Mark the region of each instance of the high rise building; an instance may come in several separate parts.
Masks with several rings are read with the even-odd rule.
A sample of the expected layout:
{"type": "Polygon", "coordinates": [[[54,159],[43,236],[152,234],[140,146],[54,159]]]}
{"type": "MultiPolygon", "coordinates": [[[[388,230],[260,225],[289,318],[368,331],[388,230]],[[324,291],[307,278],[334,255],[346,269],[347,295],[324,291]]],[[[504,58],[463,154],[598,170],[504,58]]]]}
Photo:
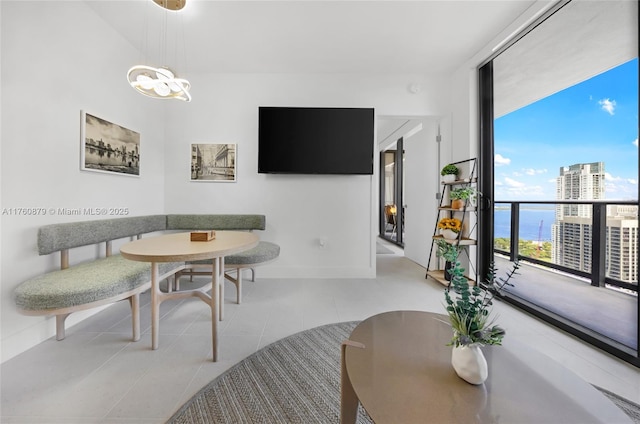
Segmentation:
{"type": "Polygon", "coordinates": [[[607,220],[606,235],[607,241],[606,264],[606,276],[630,283],[637,281],[637,262],[638,253],[637,249],[638,231],[638,206],[618,205],[610,205],[607,209],[607,220]]]}
{"type": "MultiPolygon", "coordinates": [[[[592,256],[592,205],[560,204],[556,208],[556,220],[552,227],[552,261],[557,264],[581,271],[591,272],[592,256]]],[[[627,282],[635,282],[637,274],[638,207],[609,205],[607,209],[606,226],[606,276],[627,282]]],[[[600,200],[605,198],[605,167],[603,161],[593,163],[577,164],[561,168],[556,181],[556,200],[600,200]]]]}

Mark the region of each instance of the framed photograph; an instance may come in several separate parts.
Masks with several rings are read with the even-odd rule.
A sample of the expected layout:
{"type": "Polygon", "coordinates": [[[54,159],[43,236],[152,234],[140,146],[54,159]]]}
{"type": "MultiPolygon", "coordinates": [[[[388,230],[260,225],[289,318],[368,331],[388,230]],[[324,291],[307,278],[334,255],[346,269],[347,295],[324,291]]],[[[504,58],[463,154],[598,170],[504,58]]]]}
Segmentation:
{"type": "Polygon", "coordinates": [[[98,117],[82,111],[81,138],[81,169],[84,170],[131,176],[140,176],[140,134],[136,132],[98,117]]]}
{"type": "Polygon", "coordinates": [[[236,144],[191,144],[191,163],[190,180],[196,182],[235,182],[237,173],[236,170],[236,144]]]}

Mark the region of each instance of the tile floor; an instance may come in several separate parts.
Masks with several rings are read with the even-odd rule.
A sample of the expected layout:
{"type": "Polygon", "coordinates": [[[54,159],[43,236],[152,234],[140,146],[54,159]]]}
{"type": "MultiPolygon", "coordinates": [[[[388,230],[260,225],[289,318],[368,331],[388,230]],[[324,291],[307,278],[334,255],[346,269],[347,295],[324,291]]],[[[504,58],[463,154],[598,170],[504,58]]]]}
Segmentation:
{"type": "MultiPolygon", "coordinates": [[[[1,400],[0,423],[162,423],[182,404],[204,385],[237,362],[269,343],[302,330],[329,323],[362,319],[380,312],[399,309],[443,312],[442,286],[424,278],[424,269],[398,254],[379,254],[377,258],[378,278],[371,279],[259,279],[254,283],[247,279],[242,305],[234,304],[235,288],[227,282],[225,319],[221,325],[221,361],[211,362],[209,307],[197,298],[163,303],[162,308],[160,347],[157,351],[150,351],[148,296],[143,299],[142,319],[143,337],[138,343],[130,342],[130,322],[127,302],[121,302],[69,329],[65,341],[57,342],[54,337],[1,365],[1,400]]],[[[516,341],[528,344],[568,367],[586,380],[640,403],[640,371],[499,301],[495,306],[500,322],[508,331],[505,343],[516,341]]]]}

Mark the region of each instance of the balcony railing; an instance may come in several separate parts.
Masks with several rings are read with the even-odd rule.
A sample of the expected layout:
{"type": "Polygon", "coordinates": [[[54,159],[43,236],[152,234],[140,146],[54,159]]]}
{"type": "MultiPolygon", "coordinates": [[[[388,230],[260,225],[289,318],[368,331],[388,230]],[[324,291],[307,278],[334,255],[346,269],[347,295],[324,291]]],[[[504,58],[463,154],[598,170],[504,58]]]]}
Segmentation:
{"type": "Polygon", "coordinates": [[[512,261],[516,259],[530,262],[566,273],[589,281],[591,285],[600,287],[608,285],[638,293],[638,201],[581,201],[500,201],[495,203],[494,222],[494,250],[510,257],[512,261]],[[539,228],[532,229],[539,217],[539,228]],[[545,217],[548,225],[543,227],[545,217]]]}
{"type": "Polygon", "coordinates": [[[514,286],[506,290],[502,299],[567,332],[635,366],[640,368],[638,314],[638,201],[501,201],[494,204],[494,252],[503,254],[494,256],[497,267],[509,267],[506,256],[512,261],[518,259],[522,265],[514,286]]]}

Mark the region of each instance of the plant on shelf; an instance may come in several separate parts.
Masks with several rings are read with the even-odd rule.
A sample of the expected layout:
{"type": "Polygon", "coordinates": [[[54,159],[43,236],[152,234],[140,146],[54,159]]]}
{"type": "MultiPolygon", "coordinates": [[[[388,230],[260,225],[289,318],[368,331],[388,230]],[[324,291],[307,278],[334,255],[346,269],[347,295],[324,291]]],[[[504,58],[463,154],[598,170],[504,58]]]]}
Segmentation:
{"type": "Polygon", "coordinates": [[[455,218],[441,218],[438,223],[437,226],[440,230],[441,235],[446,239],[457,239],[458,235],[462,229],[462,223],[459,219],[455,218]]]}
{"type": "Polygon", "coordinates": [[[449,165],[444,166],[441,171],[441,176],[443,176],[443,181],[446,182],[452,182],[456,180],[458,173],[459,175],[459,168],[452,164],[447,164],[449,165]]]}
{"type": "Polygon", "coordinates": [[[496,324],[491,312],[492,299],[506,286],[514,286],[509,282],[516,273],[520,264],[516,261],[513,265],[512,270],[507,273],[506,278],[496,278],[496,270],[492,261],[484,287],[470,287],[468,279],[464,275],[464,270],[457,260],[451,270],[452,278],[450,285],[445,291],[446,310],[453,330],[453,336],[449,344],[453,346],[452,357],[452,364],[457,374],[466,381],[472,384],[482,384],[488,375],[487,363],[480,349],[481,345],[501,345],[506,330],[496,324]]]}
{"type": "Polygon", "coordinates": [[[471,201],[472,204],[475,204],[478,195],[480,194],[475,187],[469,186],[464,187],[460,187],[451,189],[449,193],[450,198],[452,202],[451,207],[454,209],[460,209],[464,207],[464,201],[471,201]],[[458,202],[453,202],[457,200],[458,202]]]}
{"type": "Polygon", "coordinates": [[[457,259],[461,249],[458,245],[450,243],[442,239],[435,240],[437,248],[436,255],[441,258],[445,260],[444,277],[446,281],[451,281],[452,276],[450,271],[457,259]]]}
{"type": "Polygon", "coordinates": [[[437,256],[442,258],[446,261],[454,263],[457,259],[460,252],[460,248],[457,245],[449,243],[442,239],[435,240],[437,247],[437,253],[436,251],[437,256]]]}

